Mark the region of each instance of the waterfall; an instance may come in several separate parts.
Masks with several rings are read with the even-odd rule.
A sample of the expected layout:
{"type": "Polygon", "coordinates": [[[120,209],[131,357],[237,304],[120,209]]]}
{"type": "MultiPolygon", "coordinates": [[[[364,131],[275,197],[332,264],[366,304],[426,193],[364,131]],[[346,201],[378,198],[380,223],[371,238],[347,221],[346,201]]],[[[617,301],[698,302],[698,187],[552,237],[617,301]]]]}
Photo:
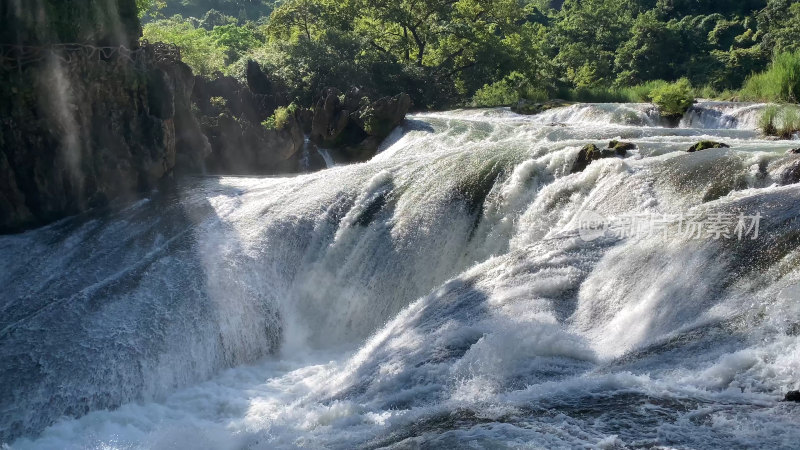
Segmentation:
{"type": "Polygon", "coordinates": [[[327,149],[321,148],[317,148],[318,153],[322,157],[325,162],[327,168],[331,168],[335,166],[335,162],[327,149]]]}
{"type": "Polygon", "coordinates": [[[523,117],[506,110],[475,110],[413,115],[374,160],[293,177],[207,177],[182,180],[175,193],[161,193],[117,212],[93,211],[26,234],[0,237],[0,358],[0,440],[16,448],[173,448],[262,448],[445,447],[499,443],[545,447],[669,446],[674,447],[746,447],[756,442],[779,447],[799,438],[794,411],[779,401],[787,390],[799,388],[800,224],[796,217],[800,186],[780,186],[781,175],[792,160],[790,142],[761,140],[748,117],[751,109],[699,104],[677,128],[664,127],[651,105],[577,105],[523,117]],[[581,173],[570,173],[580,148],[590,142],[604,146],[612,139],[631,141],[638,147],[625,158],[599,159],[581,173]],[[726,237],[715,238],[711,226],[693,234],[677,227],[688,222],[714,224],[731,219],[726,237]],[[732,148],[685,153],[690,144],[707,137],[727,142],[732,148]],[[657,231],[618,230],[636,217],[644,223],[663,223],[657,231]],[[584,219],[589,214],[607,225],[588,239],[584,219]],[[734,222],[748,219],[739,239],[734,222]],[[731,420],[745,428],[724,428],[731,420]]]}
{"type": "Polygon", "coordinates": [[[700,102],[690,108],[682,120],[680,126],[686,128],[729,129],[743,129],[754,130],[758,128],[758,121],[761,113],[766,105],[762,104],[732,103],[730,102],[700,102]]]}

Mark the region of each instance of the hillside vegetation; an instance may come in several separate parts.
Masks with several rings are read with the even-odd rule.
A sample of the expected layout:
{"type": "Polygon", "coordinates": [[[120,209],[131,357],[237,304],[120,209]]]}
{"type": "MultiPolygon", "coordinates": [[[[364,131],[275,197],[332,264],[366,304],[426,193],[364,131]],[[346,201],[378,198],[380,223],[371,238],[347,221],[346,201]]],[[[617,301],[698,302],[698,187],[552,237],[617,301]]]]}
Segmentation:
{"type": "Polygon", "coordinates": [[[270,0],[139,0],[146,39],[172,42],[182,47],[185,60],[199,73],[211,76],[222,74],[243,78],[247,59],[257,60],[294,99],[307,104],[327,85],[344,89],[354,84],[378,93],[408,92],[419,108],[440,108],[461,105],[489,106],[513,104],[520,99],[564,98],[587,101],[619,101],[651,99],[656,85],[680,80],[683,87],[691,86],[693,95],[752,100],[796,101],[797,74],[783,69],[798,66],[800,45],[795,37],[800,25],[800,4],[787,0],[692,1],[688,0],[442,0],[287,0],[274,2],[270,0]]]}

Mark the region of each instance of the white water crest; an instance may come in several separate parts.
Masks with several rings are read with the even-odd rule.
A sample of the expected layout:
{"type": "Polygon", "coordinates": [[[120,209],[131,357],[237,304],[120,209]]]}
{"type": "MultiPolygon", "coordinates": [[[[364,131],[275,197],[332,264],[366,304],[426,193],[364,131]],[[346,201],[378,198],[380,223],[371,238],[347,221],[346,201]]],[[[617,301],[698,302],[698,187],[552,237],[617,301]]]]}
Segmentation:
{"type": "MultiPolygon", "coordinates": [[[[682,128],[664,128],[649,105],[577,105],[526,117],[502,109],[412,115],[372,161],[294,177],[264,178],[216,177],[184,180],[177,192],[160,194],[115,213],[94,212],[20,235],[0,237],[0,380],[0,437],[14,449],[85,448],[201,449],[486,447],[603,448],[644,447],[701,448],[796,447],[799,405],[781,401],[786,392],[800,387],[800,185],[780,186],[782,174],[798,157],[786,153],[792,142],[762,140],[749,122],[684,118],[682,128]],[[681,233],[582,238],[579,218],[586,210],[610,219],[630,215],[762,215],[758,239],[696,239],[681,233]],[[582,145],[604,145],[613,138],[637,145],[628,157],[598,160],[581,173],[569,173],[582,145]],[[722,140],[732,148],[685,152],[700,139],[722,140]]],[[[737,104],[715,108],[735,112],[737,104]]]]}

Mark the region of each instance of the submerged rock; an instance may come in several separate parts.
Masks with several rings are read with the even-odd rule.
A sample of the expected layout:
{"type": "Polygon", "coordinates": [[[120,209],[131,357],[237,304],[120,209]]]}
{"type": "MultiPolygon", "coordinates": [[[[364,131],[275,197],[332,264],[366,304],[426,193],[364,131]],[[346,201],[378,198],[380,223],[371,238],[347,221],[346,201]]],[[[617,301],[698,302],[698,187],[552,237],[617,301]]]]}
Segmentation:
{"type": "Polygon", "coordinates": [[[730,145],[724,143],[712,141],[706,141],[700,141],[688,149],[687,152],[695,152],[710,149],[726,148],[730,148],[730,145]]]}
{"type": "Polygon", "coordinates": [[[796,149],[791,149],[786,152],[789,154],[800,154],[800,148],[794,148],[796,149]]]}
{"type": "Polygon", "coordinates": [[[789,391],[785,396],[784,401],[791,402],[800,402],[800,391],[789,391]]]}

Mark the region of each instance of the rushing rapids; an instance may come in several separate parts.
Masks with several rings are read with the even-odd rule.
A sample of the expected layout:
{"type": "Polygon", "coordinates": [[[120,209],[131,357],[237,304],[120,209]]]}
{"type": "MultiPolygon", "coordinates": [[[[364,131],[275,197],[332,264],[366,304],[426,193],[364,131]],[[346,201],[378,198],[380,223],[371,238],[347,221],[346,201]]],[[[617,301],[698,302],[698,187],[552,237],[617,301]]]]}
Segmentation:
{"type": "Polygon", "coordinates": [[[793,142],[760,140],[754,124],[760,105],[706,104],[693,107],[677,128],[666,128],[651,105],[576,105],[525,118],[501,109],[414,115],[372,161],[290,178],[204,178],[184,180],[176,193],[158,194],[116,213],[94,212],[20,235],[0,237],[0,440],[15,448],[326,448],[490,445],[513,447],[792,447],[799,441],[798,405],[780,400],[800,382],[800,185],[780,186],[781,174],[798,157],[785,154],[793,142]],[[664,233],[587,236],[581,218],[588,211],[609,221],[635,214],[651,216],[761,217],[759,229],[740,239],[690,235],[669,229],[664,233]],[[638,146],[628,157],[597,160],[581,173],[569,173],[582,145],[622,139],[638,146]],[[686,154],[688,147],[702,138],[723,141],[732,147],[686,154]]]}

